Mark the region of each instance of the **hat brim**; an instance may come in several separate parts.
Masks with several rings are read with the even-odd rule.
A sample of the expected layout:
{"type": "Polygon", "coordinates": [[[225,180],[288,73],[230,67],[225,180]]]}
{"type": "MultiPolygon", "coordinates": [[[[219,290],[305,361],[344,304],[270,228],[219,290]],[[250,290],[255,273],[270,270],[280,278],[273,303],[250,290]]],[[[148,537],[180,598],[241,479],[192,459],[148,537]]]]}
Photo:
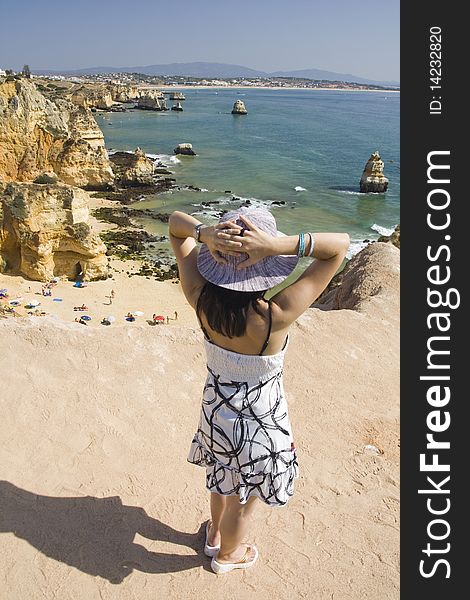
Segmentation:
{"type": "MultiPolygon", "coordinates": [[[[198,270],[206,280],[218,286],[237,291],[250,292],[266,290],[276,286],[283,282],[293,271],[298,263],[298,257],[294,255],[287,255],[269,256],[248,267],[240,269],[235,268],[241,261],[237,257],[226,256],[228,264],[218,263],[211,254],[206,244],[202,244],[197,261],[198,270]]],[[[277,231],[278,236],[285,236],[282,232],[277,231]]]]}

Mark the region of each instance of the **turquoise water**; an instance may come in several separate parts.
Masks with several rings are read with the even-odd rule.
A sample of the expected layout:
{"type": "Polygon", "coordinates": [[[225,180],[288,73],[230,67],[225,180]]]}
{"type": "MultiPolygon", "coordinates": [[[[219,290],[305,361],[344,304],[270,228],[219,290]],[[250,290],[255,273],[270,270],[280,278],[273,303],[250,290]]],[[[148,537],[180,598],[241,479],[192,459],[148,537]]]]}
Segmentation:
{"type": "MultiPolygon", "coordinates": [[[[272,200],[285,201],[285,206],[271,208],[280,228],[288,234],[303,230],[322,231],[348,231],[352,240],[375,239],[380,235],[370,227],[376,225],[389,229],[399,222],[400,181],[399,176],[399,94],[386,92],[350,92],[310,90],[183,89],[186,98],[183,113],[135,111],[125,113],[97,114],[97,120],[104,133],[107,149],[132,150],[138,145],[147,153],[163,155],[168,162],[177,143],[191,142],[198,157],[180,157],[179,163],[169,163],[179,185],[188,184],[208,190],[203,192],[179,191],[146,198],[138,207],[169,211],[179,209],[195,213],[204,221],[211,222],[214,212],[194,205],[217,199],[229,200],[232,194],[224,194],[225,189],[240,197],[257,199],[269,205],[272,200]],[[380,151],[390,183],[386,194],[358,194],[359,181],[366,161],[374,150],[380,151]],[[246,103],[248,116],[236,116],[229,114],[237,97],[246,103]],[[295,186],[303,187],[307,191],[294,191],[295,186]]],[[[154,220],[145,224],[158,233],[166,228],[154,220]]],[[[235,206],[225,203],[220,209],[235,206]]]]}

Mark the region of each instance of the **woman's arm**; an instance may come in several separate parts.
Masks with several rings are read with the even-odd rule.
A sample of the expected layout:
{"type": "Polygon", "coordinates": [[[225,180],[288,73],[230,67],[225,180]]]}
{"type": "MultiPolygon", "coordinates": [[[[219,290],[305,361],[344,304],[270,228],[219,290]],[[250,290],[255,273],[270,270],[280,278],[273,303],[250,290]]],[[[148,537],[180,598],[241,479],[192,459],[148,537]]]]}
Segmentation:
{"type": "Polygon", "coordinates": [[[317,299],[327,286],[341,265],[349,247],[350,241],[349,235],[345,233],[314,233],[313,237],[315,241],[313,256],[315,260],[310,264],[296,281],[274,296],[271,300],[281,308],[280,324],[289,325],[295,321],[317,299]]]}
{"type": "MultiPolygon", "coordinates": [[[[169,236],[178,266],[179,276],[184,294],[191,306],[195,308],[199,294],[206,281],[200,274],[197,268],[197,262],[198,250],[195,238],[195,227],[202,223],[192,216],[180,211],[175,211],[169,217],[169,236]]],[[[239,226],[231,222],[225,222],[213,226],[203,225],[200,230],[200,242],[206,243],[214,259],[223,264],[227,261],[220,255],[219,250],[229,255],[242,245],[238,242],[219,238],[220,229],[229,230],[231,235],[235,235],[242,230],[239,226]]]]}

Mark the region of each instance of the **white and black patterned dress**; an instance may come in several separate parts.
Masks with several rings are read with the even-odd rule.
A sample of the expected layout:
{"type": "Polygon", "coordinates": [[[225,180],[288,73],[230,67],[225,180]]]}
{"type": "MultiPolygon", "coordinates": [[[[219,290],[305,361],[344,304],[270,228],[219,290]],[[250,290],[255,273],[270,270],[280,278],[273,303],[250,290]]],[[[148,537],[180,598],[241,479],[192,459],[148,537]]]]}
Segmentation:
{"type": "Polygon", "coordinates": [[[273,506],[283,506],[293,494],[294,479],[298,477],[298,466],[283,385],[282,372],[287,343],[281,351],[274,355],[247,355],[233,352],[216,345],[206,338],[205,343],[208,373],[204,389],[199,426],[192,442],[188,458],[189,462],[206,467],[206,483],[208,490],[224,495],[238,495],[242,504],[251,496],[257,496],[267,504],[273,506]]]}

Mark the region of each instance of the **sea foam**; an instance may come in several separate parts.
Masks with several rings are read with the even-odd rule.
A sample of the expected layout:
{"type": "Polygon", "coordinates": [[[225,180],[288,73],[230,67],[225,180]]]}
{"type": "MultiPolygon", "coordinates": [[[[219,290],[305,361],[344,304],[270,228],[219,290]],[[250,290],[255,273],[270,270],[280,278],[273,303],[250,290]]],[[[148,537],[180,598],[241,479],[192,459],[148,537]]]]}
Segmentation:
{"type": "Polygon", "coordinates": [[[370,228],[370,229],[375,231],[381,235],[384,236],[390,236],[394,231],[396,226],[395,226],[391,228],[387,228],[374,223],[370,228]]]}
{"type": "Polygon", "coordinates": [[[368,246],[370,242],[363,241],[359,240],[352,240],[350,244],[349,248],[346,254],[346,258],[349,260],[367,246],[368,246]]]}

